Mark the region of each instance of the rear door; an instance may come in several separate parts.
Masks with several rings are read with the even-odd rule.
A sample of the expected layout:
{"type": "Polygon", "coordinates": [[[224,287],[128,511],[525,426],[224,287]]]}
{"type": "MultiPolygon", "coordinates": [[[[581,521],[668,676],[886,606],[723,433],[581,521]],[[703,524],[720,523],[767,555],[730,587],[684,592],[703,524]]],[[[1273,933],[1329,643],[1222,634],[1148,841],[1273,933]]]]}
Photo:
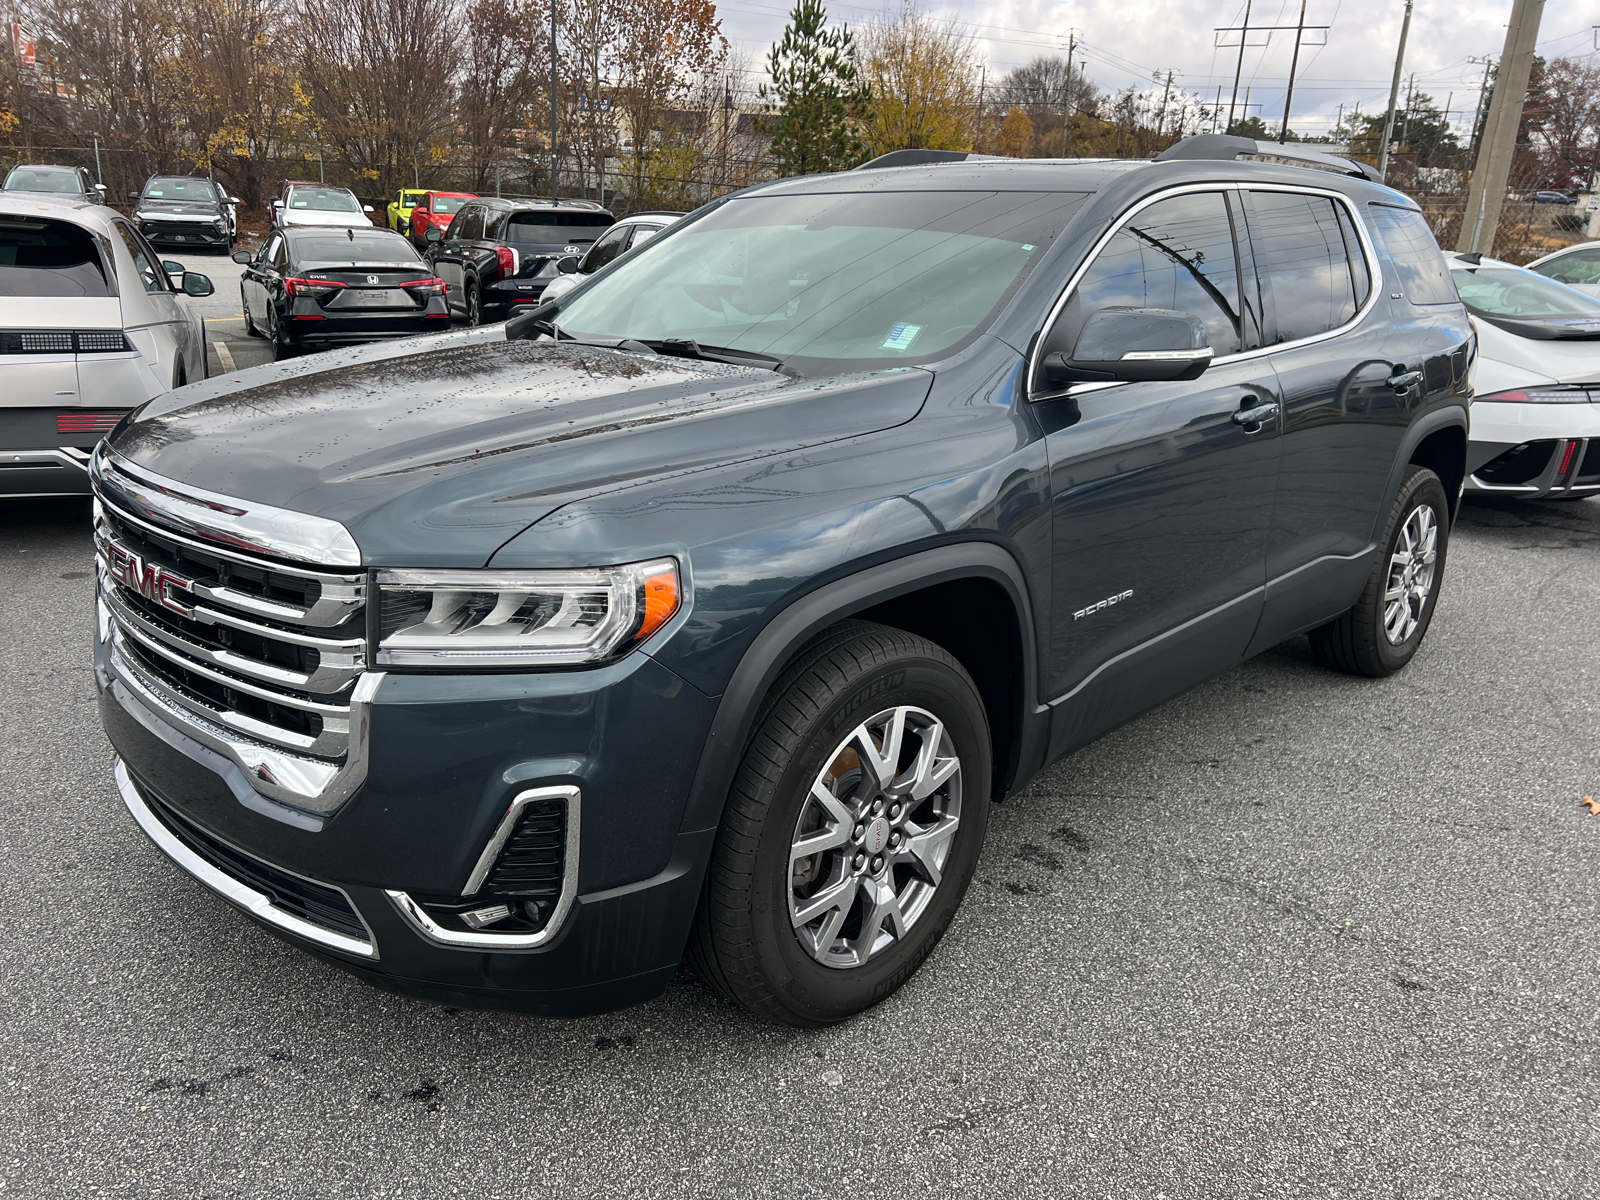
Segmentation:
{"type": "Polygon", "coordinates": [[[442,240],[435,245],[432,257],[438,275],[448,286],[447,299],[451,310],[464,310],[464,259],[471,245],[469,231],[474,225],[481,231],[482,224],[481,211],[477,206],[469,204],[461,209],[450,222],[442,240]]]}
{"type": "Polygon", "coordinates": [[[1036,357],[1071,348],[1086,319],[1098,309],[1125,306],[1176,309],[1204,320],[1216,358],[1195,382],[1084,385],[1038,401],[1034,409],[1046,426],[1053,506],[1052,637],[1048,675],[1056,709],[1052,738],[1054,752],[1063,752],[1240,660],[1259,617],[1265,572],[1264,557],[1278,466],[1277,379],[1260,353],[1259,297],[1235,247],[1241,215],[1226,187],[1187,190],[1135,208],[1088,266],[1043,338],[1036,357]]]}
{"type": "Polygon", "coordinates": [[[1279,379],[1284,405],[1283,457],[1267,559],[1268,593],[1262,623],[1251,650],[1264,649],[1293,634],[1335,617],[1353,604],[1369,573],[1380,521],[1386,518],[1395,464],[1410,424],[1427,405],[1453,387],[1451,354],[1462,340],[1396,309],[1407,302],[1387,295],[1404,289],[1386,282],[1364,212],[1337,192],[1260,186],[1247,191],[1249,229],[1264,295],[1271,361],[1279,379]]]}
{"type": "Polygon", "coordinates": [[[122,280],[122,303],[125,334],[148,361],[157,380],[164,387],[174,387],[202,376],[203,372],[191,369],[197,360],[198,337],[155,252],[132,225],[122,219],[112,223],[133,262],[132,278],[122,280]]]}

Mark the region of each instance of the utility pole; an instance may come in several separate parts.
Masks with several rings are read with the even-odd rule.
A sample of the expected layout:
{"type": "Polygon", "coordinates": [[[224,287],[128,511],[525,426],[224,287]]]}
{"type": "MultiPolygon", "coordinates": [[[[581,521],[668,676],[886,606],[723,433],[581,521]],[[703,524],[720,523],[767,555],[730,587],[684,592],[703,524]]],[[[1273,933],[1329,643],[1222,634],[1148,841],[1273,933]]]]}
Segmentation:
{"type": "MultiPolygon", "coordinates": [[[[1169,69],[1166,73],[1166,77],[1157,130],[1158,137],[1163,135],[1165,130],[1165,121],[1172,84],[1175,74],[1175,70],[1169,69]]],[[[1160,73],[1156,72],[1155,78],[1160,79],[1160,73]]]]}
{"type": "Polygon", "coordinates": [[[551,58],[549,100],[550,130],[550,185],[552,202],[558,202],[558,174],[559,170],[557,140],[558,88],[557,28],[558,18],[558,5],[556,0],[551,0],[550,51],[551,58]]]}
{"type": "Polygon", "coordinates": [[[1283,144],[1286,140],[1299,52],[1305,25],[1306,0],[1301,0],[1298,23],[1296,29],[1295,41],[1290,70],[1279,139],[1279,143],[1283,144]]]}
{"type": "Polygon", "coordinates": [[[1388,106],[1388,115],[1385,125],[1378,169],[1380,179],[1386,178],[1390,144],[1395,120],[1397,99],[1413,7],[1413,0],[1406,0],[1405,10],[1391,85],[1388,106]]]}
{"type": "Polygon", "coordinates": [[[1484,104],[1489,95],[1489,80],[1494,61],[1492,57],[1485,56],[1484,60],[1485,68],[1484,79],[1475,109],[1469,141],[1471,155],[1475,159],[1479,146],[1484,104]]]}
{"type": "Polygon", "coordinates": [[[96,165],[96,183],[103,183],[98,136],[97,132],[94,135],[94,149],[96,165]]]}
{"type": "Polygon", "coordinates": [[[1247,0],[1236,67],[1236,72],[1231,95],[1228,116],[1228,122],[1222,133],[1228,133],[1233,126],[1235,108],[1242,71],[1242,65],[1248,33],[1252,0],[1247,0]]]}
{"type": "Polygon", "coordinates": [[[1062,120],[1063,124],[1061,148],[1061,157],[1067,157],[1068,131],[1068,123],[1072,108],[1072,92],[1073,62],[1076,45],[1076,35],[1078,30],[1069,28],[1069,41],[1067,61],[1067,72],[1062,103],[1062,120]]]}
{"type": "Polygon", "coordinates": [[[1543,7],[1545,0],[1514,0],[1500,63],[1500,67],[1470,185],[1468,201],[1457,252],[1491,253],[1520,126],[1543,7]]]}
{"type": "Polygon", "coordinates": [[[1212,120],[1212,134],[1218,133],[1217,125],[1221,114],[1220,97],[1221,97],[1222,85],[1218,85],[1216,102],[1214,106],[1212,120]]]}

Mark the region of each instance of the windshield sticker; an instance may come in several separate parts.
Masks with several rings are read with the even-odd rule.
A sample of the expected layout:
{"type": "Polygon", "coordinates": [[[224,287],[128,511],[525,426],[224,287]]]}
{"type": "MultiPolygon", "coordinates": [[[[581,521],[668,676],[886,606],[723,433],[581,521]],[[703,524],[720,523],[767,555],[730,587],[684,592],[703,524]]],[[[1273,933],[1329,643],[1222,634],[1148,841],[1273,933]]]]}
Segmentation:
{"type": "Polygon", "coordinates": [[[881,345],[883,349],[902,351],[908,350],[921,330],[923,326],[898,322],[891,330],[888,336],[881,345]]]}

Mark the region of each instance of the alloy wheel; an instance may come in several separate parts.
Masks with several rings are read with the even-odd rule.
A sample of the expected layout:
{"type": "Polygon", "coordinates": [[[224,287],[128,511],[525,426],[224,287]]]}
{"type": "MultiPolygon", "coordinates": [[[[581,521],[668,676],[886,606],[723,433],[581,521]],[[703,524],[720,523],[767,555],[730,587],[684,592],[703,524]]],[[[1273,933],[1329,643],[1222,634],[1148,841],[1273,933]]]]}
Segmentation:
{"type": "Polygon", "coordinates": [[[1417,628],[1434,585],[1437,561],[1438,524],[1432,505],[1422,504],[1413,509],[1402,526],[1391,557],[1384,599],[1384,629],[1387,640],[1393,645],[1401,645],[1417,628]]]}
{"type": "Polygon", "coordinates": [[[860,966],[903,939],[929,907],[940,884],[961,817],[962,765],[944,723],[925,709],[903,706],[881,711],[856,727],[834,750],[815,777],[796,824],[789,854],[789,915],[797,938],[806,953],[828,967],[844,969],[860,966]]]}

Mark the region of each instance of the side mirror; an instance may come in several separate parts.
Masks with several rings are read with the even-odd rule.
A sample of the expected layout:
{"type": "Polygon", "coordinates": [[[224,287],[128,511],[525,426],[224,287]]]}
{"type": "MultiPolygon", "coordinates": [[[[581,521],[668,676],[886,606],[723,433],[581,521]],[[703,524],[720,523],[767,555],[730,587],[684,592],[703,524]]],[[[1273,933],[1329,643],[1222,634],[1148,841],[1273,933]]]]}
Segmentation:
{"type": "Polygon", "coordinates": [[[140,197],[140,193],[137,191],[130,191],[128,195],[129,201],[137,202],[140,197]]]}
{"type": "Polygon", "coordinates": [[[243,250],[237,250],[231,255],[232,261],[241,265],[250,265],[255,261],[254,257],[249,251],[243,250]]]}
{"type": "Polygon", "coordinates": [[[556,264],[557,271],[561,274],[573,274],[578,272],[581,261],[578,256],[566,256],[559,259],[556,264]]]}
{"type": "Polygon", "coordinates": [[[212,295],[215,289],[210,279],[205,275],[193,272],[185,272],[182,278],[182,288],[185,294],[194,297],[202,297],[212,295]]]}
{"type": "Polygon", "coordinates": [[[426,230],[424,234],[425,241],[429,243],[436,243],[442,240],[442,233],[437,226],[430,225],[426,230]]]}
{"type": "Polygon", "coordinates": [[[1209,365],[1214,353],[1204,323],[1197,317],[1180,311],[1149,308],[1115,307],[1095,311],[1085,323],[1070,357],[1064,352],[1055,352],[1043,359],[1044,375],[1051,384],[1064,385],[1076,382],[1149,382],[1195,380],[1209,365]]]}
{"type": "Polygon", "coordinates": [[[362,211],[366,213],[373,213],[374,211],[373,206],[364,204],[362,207],[362,211]]]}
{"type": "Polygon", "coordinates": [[[168,274],[180,276],[185,273],[186,269],[182,264],[172,260],[163,260],[162,267],[168,274]]]}
{"type": "Polygon", "coordinates": [[[100,193],[103,200],[107,194],[107,187],[103,184],[98,183],[93,185],[94,189],[100,193]]]}
{"type": "Polygon", "coordinates": [[[242,203],[242,201],[238,196],[226,196],[225,202],[230,205],[238,205],[242,203]]]}

